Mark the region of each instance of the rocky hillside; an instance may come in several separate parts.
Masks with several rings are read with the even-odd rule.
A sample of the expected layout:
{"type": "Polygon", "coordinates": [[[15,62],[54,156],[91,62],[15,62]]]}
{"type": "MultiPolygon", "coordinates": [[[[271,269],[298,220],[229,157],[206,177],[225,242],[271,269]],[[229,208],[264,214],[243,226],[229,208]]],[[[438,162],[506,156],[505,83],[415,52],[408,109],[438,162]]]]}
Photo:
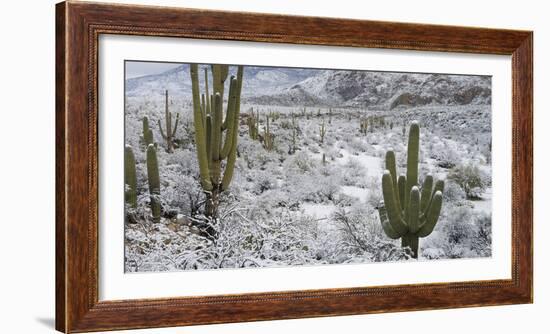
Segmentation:
{"type": "MultiPolygon", "coordinates": [[[[491,103],[491,78],[487,76],[480,76],[379,72],[336,70],[322,70],[268,67],[245,67],[245,79],[243,85],[243,102],[251,104],[290,106],[368,107],[388,110],[406,107],[416,107],[428,105],[443,105],[447,106],[466,105],[487,105],[491,103]]],[[[190,97],[191,92],[188,64],[160,74],[126,80],[127,97],[161,93],[167,88],[172,96],[190,97]]]]}
{"type": "Polygon", "coordinates": [[[427,105],[462,105],[473,104],[478,105],[491,103],[491,77],[435,74],[419,74],[355,71],[334,71],[324,70],[309,78],[275,94],[252,97],[247,101],[262,104],[294,105],[298,104],[315,106],[316,105],[360,107],[375,107],[385,109],[392,109],[402,107],[415,107],[427,105]]]}

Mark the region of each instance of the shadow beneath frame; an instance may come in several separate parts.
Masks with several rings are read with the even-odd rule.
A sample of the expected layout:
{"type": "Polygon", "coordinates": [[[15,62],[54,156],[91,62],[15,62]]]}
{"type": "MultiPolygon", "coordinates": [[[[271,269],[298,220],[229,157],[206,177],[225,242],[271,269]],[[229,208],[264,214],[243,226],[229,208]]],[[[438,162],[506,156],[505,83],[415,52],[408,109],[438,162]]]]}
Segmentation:
{"type": "Polygon", "coordinates": [[[41,324],[50,329],[55,329],[55,320],[54,318],[44,317],[39,317],[34,319],[41,324]]]}

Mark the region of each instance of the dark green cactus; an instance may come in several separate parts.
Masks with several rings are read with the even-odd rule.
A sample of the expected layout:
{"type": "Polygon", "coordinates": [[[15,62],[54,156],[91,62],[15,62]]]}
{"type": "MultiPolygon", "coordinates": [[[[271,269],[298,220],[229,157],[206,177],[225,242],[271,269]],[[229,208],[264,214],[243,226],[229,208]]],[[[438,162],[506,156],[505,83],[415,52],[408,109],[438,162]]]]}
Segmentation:
{"type": "Polygon", "coordinates": [[[125,202],[133,208],[137,208],[137,185],[136,166],[135,157],[131,146],[127,145],[125,147],[125,160],[124,167],[125,175],[124,173],[125,183],[125,202]]]}
{"type": "Polygon", "coordinates": [[[280,117],[280,113],[278,112],[273,111],[269,111],[269,116],[273,122],[277,121],[280,117]]]}
{"type": "Polygon", "coordinates": [[[332,110],[333,109],[329,108],[329,117],[328,124],[331,124],[332,122],[332,110]]]}
{"type": "Polygon", "coordinates": [[[442,194],[444,187],[444,183],[441,179],[434,184],[432,175],[426,175],[421,189],[419,189],[418,182],[419,146],[419,126],[417,122],[413,122],[410,127],[407,154],[407,174],[397,177],[395,153],[391,150],[387,151],[385,161],[386,169],[382,177],[382,187],[384,202],[379,208],[379,213],[382,226],[387,236],[393,239],[402,238],[402,247],[410,247],[414,258],[418,257],[419,238],[428,236],[433,230],[438,220],[443,200],[442,194]]]}
{"type": "Polygon", "coordinates": [[[143,119],[143,138],[145,145],[146,149],[148,146],[149,145],[154,143],[154,139],[152,130],[150,129],[149,124],[148,118],[146,115],[143,119]]]}
{"type": "Polygon", "coordinates": [[[247,121],[249,137],[253,140],[257,140],[258,138],[258,129],[259,125],[258,123],[259,121],[257,116],[256,118],[253,109],[251,109],[251,111],[248,117],[247,116],[247,121]]]}
{"type": "MultiPolygon", "coordinates": [[[[224,85],[228,75],[229,65],[211,65],[213,92],[209,106],[207,102],[201,103],[198,73],[198,64],[192,64],[190,73],[192,84],[193,109],[195,132],[195,138],[199,168],[201,185],[207,196],[206,207],[206,217],[217,218],[217,210],[219,203],[219,194],[223,191],[228,189],[232,179],[236,158],[239,123],[240,103],[243,75],[243,66],[238,66],[237,77],[231,76],[230,81],[227,106],[224,120],[223,103],[224,85]],[[226,160],[223,176],[221,168],[223,160],[226,160]]],[[[205,87],[208,91],[208,75],[205,69],[205,87]]]]}
{"type": "Polygon", "coordinates": [[[166,131],[163,131],[160,119],[158,121],[158,126],[162,137],[166,143],[166,150],[169,154],[173,152],[175,136],[177,130],[179,119],[179,113],[176,114],[176,118],[175,123],[172,129],[172,114],[169,110],[169,106],[168,89],[165,92],[165,121],[166,131]]]}
{"type": "Polygon", "coordinates": [[[322,145],[323,144],[325,139],[326,131],[325,121],[323,120],[320,126],[319,133],[320,137],[320,141],[322,145]]]}
{"type": "Polygon", "coordinates": [[[160,222],[161,207],[160,204],[160,182],[158,162],[156,150],[155,146],[151,144],[147,146],[146,158],[147,170],[151,209],[154,224],[160,222]]]}
{"type": "Polygon", "coordinates": [[[266,150],[269,151],[273,150],[274,146],[274,136],[271,132],[270,129],[270,125],[269,116],[267,116],[266,119],[266,124],[264,127],[264,132],[263,145],[266,150]]]}
{"type": "Polygon", "coordinates": [[[364,135],[368,134],[367,133],[368,127],[368,120],[367,118],[363,118],[361,119],[360,120],[360,133],[364,135]]]}

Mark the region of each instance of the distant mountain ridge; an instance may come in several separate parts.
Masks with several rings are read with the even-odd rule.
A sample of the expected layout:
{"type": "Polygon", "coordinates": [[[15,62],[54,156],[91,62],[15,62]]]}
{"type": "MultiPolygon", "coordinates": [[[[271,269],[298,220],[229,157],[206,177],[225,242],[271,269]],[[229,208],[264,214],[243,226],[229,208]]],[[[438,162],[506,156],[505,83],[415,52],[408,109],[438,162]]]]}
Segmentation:
{"type": "MultiPolygon", "coordinates": [[[[390,109],[428,105],[486,105],[491,103],[491,77],[442,74],[433,74],[330,70],[245,66],[242,94],[244,103],[253,104],[289,106],[372,107],[390,109]]],[[[167,88],[172,96],[191,97],[189,66],[185,64],[160,74],[134,78],[126,80],[126,96],[137,96],[151,94],[160,94],[167,88]]],[[[236,68],[231,66],[230,73],[234,74],[236,68]]],[[[204,77],[201,71],[201,86],[204,77]]]]}

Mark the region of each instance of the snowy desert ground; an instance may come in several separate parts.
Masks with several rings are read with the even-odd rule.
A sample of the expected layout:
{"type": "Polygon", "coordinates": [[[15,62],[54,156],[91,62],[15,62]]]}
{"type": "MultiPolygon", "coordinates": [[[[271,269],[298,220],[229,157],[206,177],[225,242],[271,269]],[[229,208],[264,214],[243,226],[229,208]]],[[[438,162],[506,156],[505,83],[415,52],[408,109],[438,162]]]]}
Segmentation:
{"type": "Polygon", "coordinates": [[[183,64],[180,69],[141,78],[130,79],[126,81],[125,141],[133,150],[136,162],[138,203],[137,208],[127,208],[125,226],[125,270],[134,272],[361,263],[388,261],[415,261],[407,248],[402,248],[400,240],[392,240],[383,232],[377,208],[382,200],[381,180],[384,170],[384,158],[387,150],[394,149],[399,174],[406,174],[408,129],[413,120],[420,124],[420,152],[419,177],[421,181],[428,174],[445,181],[441,213],[434,231],[420,241],[418,260],[491,257],[491,99],[484,95],[488,85],[478,78],[424,75],[400,75],[376,73],[366,77],[350,76],[361,72],[345,71],[303,70],[295,75],[273,69],[245,72],[238,132],[237,160],[230,188],[221,195],[215,239],[206,237],[197,223],[204,215],[204,192],[200,186],[193,119],[189,74],[183,64]],[[146,148],[143,142],[142,118],[148,116],[157,147],[160,182],[161,221],[157,224],[152,222],[146,163],[146,148]],[[156,122],[164,122],[166,89],[169,93],[169,111],[179,114],[175,149],[169,154],[156,122]],[[274,139],[273,149],[267,149],[261,140],[250,138],[248,117],[259,117],[259,134],[263,135],[269,118],[269,129],[274,139]],[[374,86],[350,87],[350,82],[375,82],[374,86]],[[367,119],[367,131],[361,131],[361,121],[367,119]],[[320,129],[324,124],[326,133],[322,138],[320,129]]]}

